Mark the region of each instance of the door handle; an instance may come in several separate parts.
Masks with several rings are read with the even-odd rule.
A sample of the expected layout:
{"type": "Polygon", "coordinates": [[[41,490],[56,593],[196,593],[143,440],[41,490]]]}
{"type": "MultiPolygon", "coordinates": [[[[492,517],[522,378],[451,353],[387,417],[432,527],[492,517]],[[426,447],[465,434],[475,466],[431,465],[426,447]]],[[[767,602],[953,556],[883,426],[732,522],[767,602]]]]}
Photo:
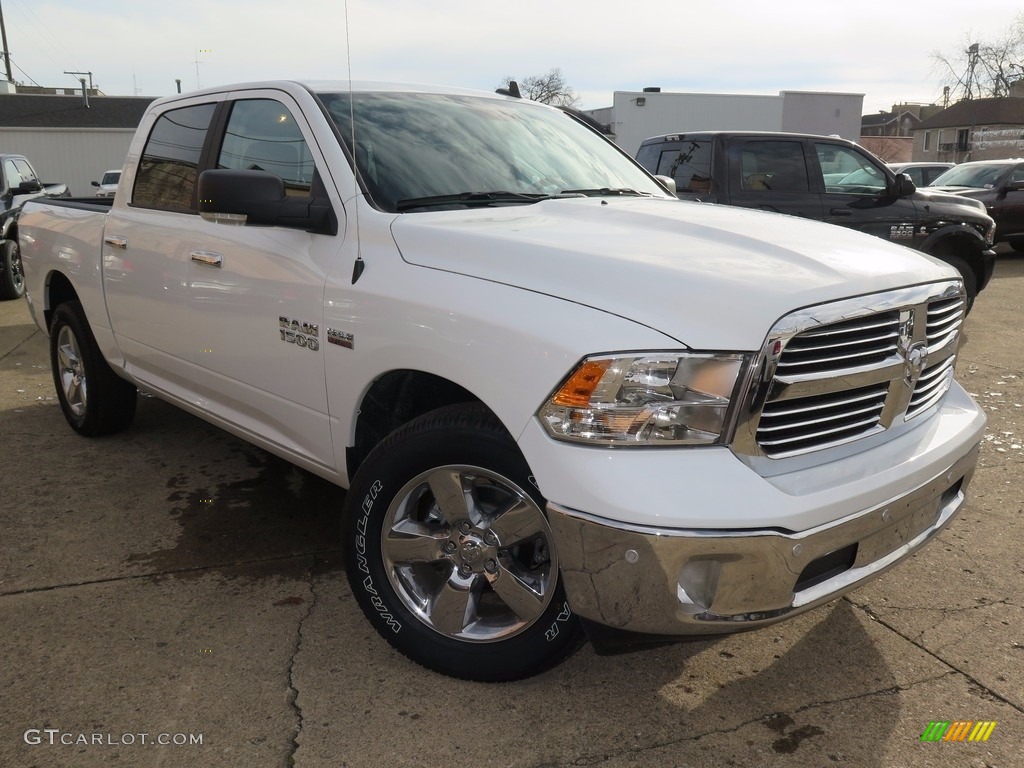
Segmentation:
{"type": "Polygon", "coordinates": [[[104,243],[109,246],[123,250],[127,248],[127,238],[121,236],[105,235],[104,238],[104,243]]]}
{"type": "Polygon", "coordinates": [[[852,216],[852,211],[848,209],[844,208],[834,208],[829,210],[829,214],[833,216],[852,216]]]}
{"type": "Polygon", "coordinates": [[[223,263],[223,257],[221,254],[207,251],[192,251],[190,255],[192,261],[212,267],[221,268],[223,263]]]}

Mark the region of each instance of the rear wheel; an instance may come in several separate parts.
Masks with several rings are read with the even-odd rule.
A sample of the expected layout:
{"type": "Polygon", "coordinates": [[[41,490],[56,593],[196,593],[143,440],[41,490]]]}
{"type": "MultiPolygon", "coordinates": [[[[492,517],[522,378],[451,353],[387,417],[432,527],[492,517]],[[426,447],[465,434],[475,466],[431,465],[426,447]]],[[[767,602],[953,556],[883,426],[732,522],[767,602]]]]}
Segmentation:
{"type": "Polygon", "coordinates": [[[581,634],[578,620],[570,611],[561,586],[556,551],[544,511],[544,500],[530,481],[529,468],[505,429],[483,407],[461,405],[438,409],[403,426],[374,449],[361,466],[346,497],[344,531],[348,576],[354,595],[371,623],[397,650],[426,667],[451,676],[480,681],[505,681],[531,676],[559,662],[577,647],[581,634]]]}
{"type": "Polygon", "coordinates": [[[17,299],[24,295],[25,287],[18,243],[12,240],[3,240],[0,244],[0,300],[6,300],[17,299]]]}
{"type": "Polygon", "coordinates": [[[57,396],[66,419],[74,430],[85,436],[97,436],[120,431],[129,425],[134,418],[137,400],[137,390],[135,386],[116,375],[102,356],[79,301],[62,303],[54,312],[50,330],[50,357],[57,396]]]}

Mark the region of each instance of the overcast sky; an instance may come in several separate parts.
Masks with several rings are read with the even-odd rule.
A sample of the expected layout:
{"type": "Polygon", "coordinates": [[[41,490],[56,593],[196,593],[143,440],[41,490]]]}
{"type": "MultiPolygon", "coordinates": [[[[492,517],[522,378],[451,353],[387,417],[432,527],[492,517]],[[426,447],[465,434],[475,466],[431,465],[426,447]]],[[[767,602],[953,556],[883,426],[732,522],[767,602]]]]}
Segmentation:
{"type": "Polygon", "coordinates": [[[324,0],[89,0],[1,0],[15,81],[51,86],[74,86],[78,78],[63,71],[92,72],[93,81],[105,94],[160,96],[175,92],[175,78],[181,78],[183,90],[249,80],[287,78],[379,80],[433,83],[494,90],[507,75],[521,78],[559,67],[587,109],[612,105],[612,91],[657,86],[671,92],[777,94],[781,89],[864,93],[864,112],[887,110],[894,102],[940,102],[943,79],[930,57],[937,50],[954,57],[970,41],[999,40],[1024,9],[1021,0],[987,0],[982,4],[950,0],[860,0],[855,3],[768,0],[608,2],[597,0],[423,0],[347,0],[324,0]]]}

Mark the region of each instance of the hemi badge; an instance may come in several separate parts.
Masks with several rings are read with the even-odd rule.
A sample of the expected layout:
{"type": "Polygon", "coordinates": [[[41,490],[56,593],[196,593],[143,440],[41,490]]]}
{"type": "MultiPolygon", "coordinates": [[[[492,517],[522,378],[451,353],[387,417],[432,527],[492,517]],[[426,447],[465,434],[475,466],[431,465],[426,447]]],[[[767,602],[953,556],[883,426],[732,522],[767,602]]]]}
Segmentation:
{"type": "Polygon", "coordinates": [[[338,345],[350,349],[354,349],[354,335],[349,333],[330,328],[328,328],[327,333],[328,343],[338,345]]]}

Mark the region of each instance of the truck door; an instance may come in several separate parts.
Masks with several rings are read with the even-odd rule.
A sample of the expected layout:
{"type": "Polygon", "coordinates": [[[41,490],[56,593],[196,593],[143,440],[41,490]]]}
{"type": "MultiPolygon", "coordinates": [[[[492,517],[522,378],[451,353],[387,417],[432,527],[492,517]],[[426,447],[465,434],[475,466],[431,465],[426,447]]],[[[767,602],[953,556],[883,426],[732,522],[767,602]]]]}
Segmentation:
{"type": "Polygon", "coordinates": [[[177,397],[187,396],[190,388],[187,365],[191,358],[186,301],[186,278],[191,234],[199,221],[195,196],[196,181],[202,152],[216,107],[214,99],[162,112],[152,124],[137,166],[129,200],[116,200],[105,225],[102,247],[102,266],[108,315],[119,346],[133,373],[149,386],[177,397]]]}
{"type": "Polygon", "coordinates": [[[739,138],[729,143],[728,154],[730,204],[819,220],[823,217],[820,195],[811,188],[803,141],[791,138],[739,138]]]}
{"type": "MultiPolygon", "coordinates": [[[[271,440],[303,465],[312,463],[332,470],[336,469],[328,415],[324,357],[326,334],[323,318],[325,278],[341,246],[341,236],[308,233],[296,228],[218,223],[199,218],[187,264],[188,296],[192,357],[211,409],[226,416],[231,422],[271,440]]],[[[317,166],[325,167],[299,106],[281,91],[245,91],[245,97],[231,102],[222,135],[214,139],[210,167],[269,171],[283,178],[288,196],[310,197],[312,185],[320,185],[317,166]]],[[[340,202],[335,201],[335,211],[341,216],[340,202]]]]}
{"type": "Polygon", "coordinates": [[[893,179],[874,158],[856,148],[821,140],[813,141],[817,161],[816,180],[823,190],[822,198],[827,222],[852,228],[909,246],[913,246],[917,216],[913,201],[908,197],[899,198],[892,194],[893,179]]]}
{"type": "Polygon", "coordinates": [[[1002,182],[1001,187],[993,199],[987,200],[989,214],[997,221],[997,238],[1002,239],[1007,237],[1024,248],[1024,163],[1020,163],[1012,171],[1006,179],[1002,182]]]}

